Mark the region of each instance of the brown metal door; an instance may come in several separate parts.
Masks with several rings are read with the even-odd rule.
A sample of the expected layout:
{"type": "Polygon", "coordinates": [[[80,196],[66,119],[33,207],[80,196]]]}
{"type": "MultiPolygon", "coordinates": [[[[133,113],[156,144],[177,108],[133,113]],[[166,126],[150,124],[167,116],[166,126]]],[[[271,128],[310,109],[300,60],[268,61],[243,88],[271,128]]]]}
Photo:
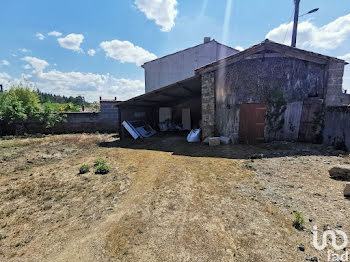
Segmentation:
{"type": "Polygon", "coordinates": [[[264,133],[266,114],[266,104],[240,104],[240,115],[239,132],[240,142],[247,144],[255,144],[264,141],[264,133]]]}

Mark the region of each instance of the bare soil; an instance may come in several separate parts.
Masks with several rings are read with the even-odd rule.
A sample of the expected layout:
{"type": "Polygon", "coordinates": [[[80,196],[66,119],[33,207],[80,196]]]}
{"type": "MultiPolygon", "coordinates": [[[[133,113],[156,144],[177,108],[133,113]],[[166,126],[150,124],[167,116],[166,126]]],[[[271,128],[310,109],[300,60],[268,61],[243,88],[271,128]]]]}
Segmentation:
{"type": "Polygon", "coordinates": [[[222,145],[214,148],[203,144],[187,144],[181,136],[160,136],[141,141],[122,141],[111,135],[77,134],[48,136],[37,138],[16,138],[0,140],[0,261],[307,261],[314,257],[321,261],[327,261],[327,251],[317,251],[312,245],[312,228],[316,224],[321,232],[325,229],[341,229],[350,236],[350,201],[342,196],[345,182],[330,179],[327,168],[332,165],[350,163],[348,154],[318,145],[291,143],[273,143],[256,146],[238,145],[222,145]],[[94,159],[103,157],[111,167],[110,174],[96,175],[92,167],[88,174],[78,175],[78,169],[83,164],[93,165],[94,159]],[[298,230],[292,226],[295,211],[301,211],[305,221],[304,230],[298,230]],[[300,246],[306,248],[302,252],[300,246]]]}

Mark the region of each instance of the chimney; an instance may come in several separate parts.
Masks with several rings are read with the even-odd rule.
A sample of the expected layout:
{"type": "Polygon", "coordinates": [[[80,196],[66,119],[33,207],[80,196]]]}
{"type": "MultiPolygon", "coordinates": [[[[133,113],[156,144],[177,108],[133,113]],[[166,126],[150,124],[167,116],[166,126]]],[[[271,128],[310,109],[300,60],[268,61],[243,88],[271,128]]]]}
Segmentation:
{"type": "Polygon", "coordinates": [[[211,41],[211,37],[204,37],[204,43],[207,43],[211,41]]]}

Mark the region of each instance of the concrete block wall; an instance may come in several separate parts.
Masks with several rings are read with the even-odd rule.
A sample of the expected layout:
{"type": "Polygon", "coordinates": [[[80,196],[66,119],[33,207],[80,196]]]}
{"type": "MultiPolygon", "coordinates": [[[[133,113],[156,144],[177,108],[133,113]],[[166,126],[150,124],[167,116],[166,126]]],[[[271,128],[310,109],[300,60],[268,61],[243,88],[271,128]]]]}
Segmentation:
{"type": "Polygon", "coordinates": [[[214,136],[215,128],[215,103],[216,105],[215,98],[215,72],[210,72],[202,75],[201,79],[202,87],[201,93],[202,95],[202,121],[201,125],[202,133],[202,137],[203,139],[209,136],[214,136]]]}

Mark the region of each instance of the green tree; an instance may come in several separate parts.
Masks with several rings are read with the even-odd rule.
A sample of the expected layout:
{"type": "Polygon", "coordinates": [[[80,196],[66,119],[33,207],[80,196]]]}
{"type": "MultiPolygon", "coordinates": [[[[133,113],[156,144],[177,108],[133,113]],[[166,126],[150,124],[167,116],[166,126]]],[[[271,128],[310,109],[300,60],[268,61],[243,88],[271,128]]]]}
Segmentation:
{"type": "Polygon", "coordinates": [[[38,94],[27,87],[17,86],[19,87],[11,87],[9,91],[0,94],[0,125],[8,130],[4,132],[7,133],[12,129],[17,135],[18,131],[26,130],[26,124],[30,122],[36,122],[40,124],[45,128],[53,127],[57,123],[63,120],[64,115],[60,114],[55,114],[51,108],[44,106],[40,105],[38,94]]]}

